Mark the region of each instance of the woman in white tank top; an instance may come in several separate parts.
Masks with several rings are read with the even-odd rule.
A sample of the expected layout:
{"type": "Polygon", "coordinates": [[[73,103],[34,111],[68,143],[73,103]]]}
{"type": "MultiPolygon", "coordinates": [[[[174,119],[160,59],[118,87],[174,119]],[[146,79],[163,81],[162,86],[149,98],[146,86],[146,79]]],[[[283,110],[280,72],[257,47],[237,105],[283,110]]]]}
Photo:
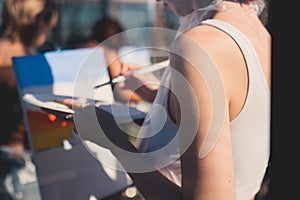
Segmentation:
{"type": "Polygon", "coordinates": [[[131,177],[135,185],[146,199],[187,199],[210,200],[252,200],[260,188],[269,158],[270,134],[270,70],[271,37],[258,16],[265,5],[262,0],[253,1],[249,0],[224,1],[220,0],[162,0],[163,4],[181,17],[181,25],[170,49],[170,66],[165,71],[160,88],[141,129],[138,141],[134,146],[130,143],[123,142],[112,125],[101,119],[110,119],[109,115],[99,109],[97,115],[102,129],[108,128],[110,132],[106,135],[125,150],[135,153],[142,153],[146,156],[133,161],[128,157],[114,149],[110,149],[120,161],[131,177]],[[143,166],[145,171],[130,169],[134,161],[137,166],[143,166]]]}
{"type": "MultiPolygon", "coordinates": [[[[260,187],[269,160],[270,126],[270,36],[255,12],[259,12],[263,2],[234,3],[229,1],[217,2],[221,7],[212,19],[205,19],[198,21],[204,11],[199,10],[198,14],[186,12],[189,8],[177,1],[165,0],[164,3],[178,14],[185,16],[179,29],[183,33],[175,39],[171,55],[171,67],[166,69],[162,82],[163,87],[159,91],[157,96],[141,130],[139,139],[136,144],[141,152],[151,152],[156,151],[174,139],[179,142],[179,146],[185,146],[188,142],[182,142],[192,130],[196,130],[196,134],[190,133],[196,139],[182,153],[179,149],[168,154],[153,156],[152,161],[159,164],[159,171],[170,180],[180,186],[184,198],[191,199],[227,199],[248,200],[254,197],[260,187]],[[168,111],[166,122],[160,129],[152,119],[162,118],[164,110],[168,111]],[[198,122],[197,125],[187,122],[181,118],[191,118],[187,121],[198,122]],[[216,68],[215,72],[208,71],[209,68],[216,68]],[[150,132],[154,137],[146,137],[150,132]],[[156,106],[161,105],[164,109],[156,106]]],[[[206,1],[193,1],[200,4],[206,1]]]]}

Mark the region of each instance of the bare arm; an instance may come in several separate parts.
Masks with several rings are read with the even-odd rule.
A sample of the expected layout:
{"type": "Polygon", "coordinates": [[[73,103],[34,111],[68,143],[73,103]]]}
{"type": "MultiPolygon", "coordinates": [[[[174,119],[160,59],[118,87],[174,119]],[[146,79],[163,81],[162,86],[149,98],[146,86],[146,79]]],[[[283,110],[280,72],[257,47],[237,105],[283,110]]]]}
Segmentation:
{"type": "MultiPolygon", "coordinates": [[[[206,87],[207,81],[214,83],[215,79],[207,80],[200,75],[197,67],[196,69],[191,63],[185,62],[181,59],[173,55],[171,58],[171,64],[181,77],[187,80],[189,87],[185,87],[174,75],[172,79],[172,89],[179,99],[179,107],[182,108],[178,110],[178,106],[171,103],[170,107],[171,115],[179,125],[179,134],[180,148],[183,154],[181,157],[182,171],[182,187],[180,188],[157,171],[141,173],[136,173],[130,170],[131,162],[130,158],[122,155],[118,150],[109,148],[128,172],[136,186],[146,199],[187,199],[210,200],[226,199],[231,200],[235,198],[234,175],[228,112],[228,101],[224,102],[227,112],[220,130],[220,137],[218,137],[208,154],[201,158],[199,156],[203,142],[207,135],[212,134],[208,131],[213,115],[212,110],[216,109],[212,104],[210,91],[206,87]],[[194,124],[198,125],[195,132],[190,131],[194,124]],[[187,138],[191,139],[191,143],[187,147],[185,142],[187,138]]],[[[123,131],[119,129],[112,116],[104,111],[96,108],[98,121],[106,136],[117,146],[128,152],[139,153],[137,149],[128,141],[123,131]]],[[[195,62],[196,66],[205,66],[207,69],[215,67],[203,50],[188,44],[179,44],[184,46],[184,57],[195,62]]],[[[146,157],[141,157],[138,164],[150,166],[154,164],[146,157]]],[[[175,102],[171,95],[170,102],[175,102]]]]}
{"type": "Polygon", "coordinates": [[[212,74],[211,69],[216,69],[216,67],[211,61],[206,52],[194,41],[189,41],[189,39],[183,39],[174,45],[175,53],[172,57],[171,63],[176,71],[172,71],[172,89],[178,100],[179,104],[175,106],[174,96],[171,95],[170,102],[170,111],[175,121],[179,124],[179,138],[181,151],[185,149],[186,139],[188,137],[192,138],[192,127],[197,124],[194,140],[181,157],[182,177],[182,193],[184,199],[213,200],[235,199],[235,184],[232,152],[228,111],[229,102],[225,95],[224,107],[226,114],[221,110],[217,112],[219,108],[215,106],[214,99],[212,99],[212,94],[218,77],[211,78],[210,74],[212,74]],[[216,129],[210,129],[210,126],[215,126],[214,119],[216,114],[224,117],[223,125],[216,129]],[[206,141],[206,150],[202,148],[206,137],[212,134],[216,134],[216,141],[206,141]],[[200,154],[207,150],[207,146],[211,148],[205,156],[201,158],[200,154]],[[175,74],[179,72],[179,76],[175,74]],[[186,80],[186,83],[181,80],[186,80]]]}

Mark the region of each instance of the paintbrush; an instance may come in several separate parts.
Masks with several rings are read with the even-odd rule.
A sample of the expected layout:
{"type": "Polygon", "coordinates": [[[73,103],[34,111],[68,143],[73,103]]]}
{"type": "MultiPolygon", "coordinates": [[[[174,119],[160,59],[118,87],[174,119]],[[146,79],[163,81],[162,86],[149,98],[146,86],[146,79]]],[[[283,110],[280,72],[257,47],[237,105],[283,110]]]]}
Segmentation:
{"type": "MultiPolygon", "coordinates": [[[[143,74],[156,71],[164,68],[168,66],[169,64],[169,60],[168,60],[157,63],[153,64],[152,64],[135,69],[131,70],[132,71],[136,71],[137,74],[143,74]]],[[[127,80],[125,79],[127,78],[123,75],[121,75],[114,78],[109,81],[95,86],[94,89],[96,89],[109,84],[115,84],[119,82],[127,80]]]]}

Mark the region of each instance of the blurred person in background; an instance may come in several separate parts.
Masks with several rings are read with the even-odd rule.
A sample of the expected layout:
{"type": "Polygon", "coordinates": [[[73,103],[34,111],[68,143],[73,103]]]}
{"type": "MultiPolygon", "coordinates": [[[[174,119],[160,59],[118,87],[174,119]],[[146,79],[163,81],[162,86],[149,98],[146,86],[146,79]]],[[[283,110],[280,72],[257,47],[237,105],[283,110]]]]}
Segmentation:
{"type": "Polygon", "coordinates": [[[97,47],[99,44],[104,50],[106,61],[108,63],[111,76],[114,78],[121,74],[122,74],[130,69],[136,65],[125,64],[119,59],[118,54],[118,50],[121,45],[122,47],[122,41],[118,40],[118,37],[110,38],[124,31],[123,27],[119,21],[113,18],[107,16],[103,16],[94,23],[92,27],[90,36],[83,42],[78,44],[72,45],[73,47],[78,48],[82,48],[97,47]],[[101,43],[105,41],[102,45],[101,43]]]}
{"type": "MultiPolygon", "coordinates": [[[[85,39],[79,36],[75,36],[71,37],[71,41],[68,42],[70,48],[86,48],[97,47],[98,45],[103,48],[106,61],[109,71],[111,78],[116,78],[117,76],[126,74],[129,70],[137,69],[140,65],[133,63],[123,63],[118,54],[118,50],[123,44],[120,37],[116,35],[122,33],[124,29],[121,24],[118,20],[108,16],[104,16],[97,20],[92,27],[91,33],[89,37],[85,39]]],[[[159,81],[152,74],[148,73],[143,75],[135,76],[129,76],[133,79],[129,84],[121,83],[116,85],[116,88],[113,84],[114,90],[114,95],[117,101],[124,102],[129,102],[138,103],[144,101],[149,102],[153,102],[157,90],[159,85],[144,85],[140,83],[147,81],[153,80],[155,83],[159,81]],[[141,84],[142,86],[133,91],[132,87],[133,88],[141,84]]]]}
{"type": "MultiPolygon", "coordinates": [[[[58,13],[56,8],[52,1],[48,0],[3,0],[0,30],[0,92],[1,96],[0,101],[0,148],[0,179],[2,187],[0,190],[0,199],[10,199],[3,184],[3,182],[8,175],[17,169],[22,169],[28,165],[33,167],[26,153],[29,147],[29,145],[23,120],[23,114],[18,94],[18,90],[12,61],[12,57],[17,56],[23,56],[37,53],[36,49],[42,45],[46,40],[51,29],[56,25],[58,18],[58,13]]],[[[34,170],[31,174],[34,178],[34,170]]]]}

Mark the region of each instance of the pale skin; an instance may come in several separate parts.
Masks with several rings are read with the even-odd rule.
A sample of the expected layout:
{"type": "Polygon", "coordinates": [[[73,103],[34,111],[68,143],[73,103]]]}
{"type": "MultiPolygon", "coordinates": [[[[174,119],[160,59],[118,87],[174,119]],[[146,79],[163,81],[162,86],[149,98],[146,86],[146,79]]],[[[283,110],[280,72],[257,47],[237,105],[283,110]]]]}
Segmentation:
{"type": "MultiPolygon", "coordinates": [[[[136,186],[146,199],[184,199],[207,200],[231,200],[235,199],[235,186],[234,167],[231,143],[230,130],[230,122],[235,119],[242,109],[247,95],[248,80],[246,64],[239,48],[236,44],[227,34],[210,26],[204,25],[195,27],[185,33],[184,36],[193,39],[202,51],[195,51],[194,44],[191,45],[183,40],[176,40],[174,46],[179,47],[186,58],[193,60],[196,65],[217,68],[224,85],[226,100],[226,115],[224,125],[220,137],[211,152],[203,158],[199,159],[199,151],[204,137],[211,121],[212,111],[211,99],[203,77],[199,75],[195,67],[190,64],[171,54],[170,57],[170,65],[181,73],[190,83],[192,87],[191,90],[183,90],[176,79],[172,79],[172,88],[180,94],[188,96],[190,91],[195,92],[196,100],[193,104],[190,98],[185,99],[189,105],[183,105],[200,124],[195,139],[191,145],[181,157],[182,186],[179,187],[164,177],[159,171],[155,171],[147,173],[129,173],[136,186]],[[197,118],[198,114],[202,117],[197,118]]],[[[271,38],[269,34],[256,16],[250,15],[252,8],[248,5],[230,2],[226,2],[226,5],[231,8],[231,12],[223,11],[217,13],[214,18],[223,20],[233,25],[246,35],[254,47],[258,56],[267,82],[270,90],[271,77],[270,76],[271,38]]],[[[137,152],[134,146],[124,138],[119,136],[120,130],[108,122],[112,117],[99,109],[97,113],[100,118],[105,120],[100,120],[101,128],[109,130],[107,136],[118,145],[122,146],[123,149],[130,151],[137,152]]],[[[169,104],[169,113],[175,122],[178,124],[181,117],[178,103],[175,98],[171,93],[168,100],[169,104]]],[[[192,3],[190,7],[186,7],[181,10],[176,10],[176,13],[184,15],[187,10],[194,9],[192,3]]],[[[164,3],[168,4],[171,9],[177,8],[171,5],[177,0],[165,0],[164,3]]],[[[120,158],[120,160],[126,170],[126,158],[120,158]]],[[[142,163],[151,165],[150,161],[146,160],[142,163]]],[[[118,158],[117,152],[113,152],[118,158]]]]}
{"type": "MultiPolygon", "coordinates": [[[[234,199],[234,173],[231,144],[230,131],[230,122],[238,115],[242,108],[247,94],[248,78],[244,59],[237,45],[226,34],[219,30],[209,26],[198,26],[186,32],[186,36],[193,38],[202,47],[203,47],[218,69],[223,80],[227,101],[228,114],[220,138],[213,150],[203,159],[199,159],[195,156],[199,151],[200,145],[197,141],[201,141],[206,132],[211,114],[208,106],[210,101],[210,97],[204,85],[203,79],[195,73],[193,67],[189,67],[187,63],[184,67],[177,67],[192,84],[196,93],[199,102],[198,106],[201,118],[199,118],[200,129],[198,130],[196,142],[192,144],[190,150],[183,155],[181,159],[183,164],[182,166],[183,182],[182,192],[187,199],[234,199]],[[195,176],[195,171],[200,173],[195,176]]],[[[270,89],[270,43],[270,36],[256,16],[249,17],[250,7],[245,5],[242,7],[238,4],[226,1],[226,5],[232,7],[232,12],[220,12],[213,18],[223,20],[229,22],[243,32],[249,39],[257,52],[268,84],[270,89]]],[[[170,113],[175,120],[180,117],[174,98],[171,94],[169,101],[170,113]]],[[[186,51],[186,55],[193,57],[194,50],[185,45],[183,51],[186,51]]],[[[202,57],[197,53],[196,58],[202,57]]],[[[173,82],[176,88],[176,79],[173,82]]]]}
{"type": "MultiPolygon", "coordinates": [[[[187,191],[182,193],[193,199],[225,199],[234,199],[234,181],[233,164],[230,134],[230,122],[238,115],[242,108],[247,94],[248,78],[244,59],[237,45],[233,42],[231,38],[219,30],[209,26],[198,26],[186,32],[187,36],[195,39],[198,44],[203,47],[215,64],[218,69],[223,80],[227,101],[228,114],[226,119],[224,128],[221,134],[221,137],[209,155],[203,159],[199,159],[192,155],[196,155],[200,147],[198,142],[193,143],[191,150],[184,154],[181,159],[183,163],[182,169],[183,179],[183,191],[185,187],[187,191]],[[199,171],[198,176],[195,176],[195,171],[199,171]],[[191,166],[194,166],[195,170],[191,170],[191,166]],[[186,179],[187,187],[184,183],[186,179]],[[188,185],[189,182],[194,184],[188,185]]],[[[220,12],[213,18],[221,19],[230,23],[243,32],[250,40],[258,54],[260,60],[269,86],[270,88],[270,36],[256,16],[249,17],[249,13],[252,9],[248,6],[241,7],[238,3],[226,2],[232,8],[233,12],[220,12]]],[[[208,126],[210,115],[209,103],[210,97],[204,85],[203,79],[195,73],[193,67],[186,66],[182,68],[178,67],[194,87],[199,103],[198,105],[201,117],[199,122],[201,128],[198,131],[197,136],[200,142],[208,126]]],[[[178,119],[178,112],[174,97],[171,96],[169,100],[170,109],[169,110],[174,119],[178,119]]],[[[184,50],[186,54],[191,56],[195,52],[186,45],[184,50]]],[[[176,86],[176,79],[174,83],[176,86]]]]}

